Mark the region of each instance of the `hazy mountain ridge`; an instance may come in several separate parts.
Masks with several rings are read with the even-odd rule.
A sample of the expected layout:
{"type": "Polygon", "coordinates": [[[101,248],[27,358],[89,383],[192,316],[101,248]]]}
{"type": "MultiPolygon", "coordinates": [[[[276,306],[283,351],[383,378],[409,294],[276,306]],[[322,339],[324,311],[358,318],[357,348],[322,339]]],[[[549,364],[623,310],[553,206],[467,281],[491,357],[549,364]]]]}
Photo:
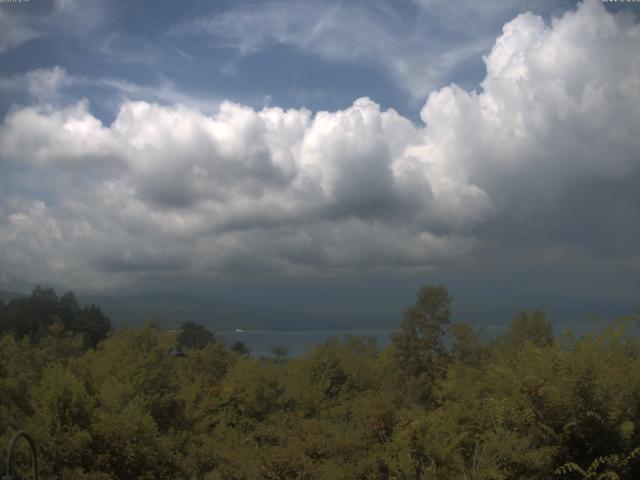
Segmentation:
{"type": "Polygon", "coordinates": [[[84,304],[92,303],[100,307],[112,320],[115,326],[126,324],[138,324],[151,320],[156,320],[168,327],[175,327],[185,320],[192,320],[218,330],[242,328],[246,330],[255,329],[286,330],[345,329],[376,326],[383,327],[396,325],[401,315],[401,310],[395,315],[389,312],[344,311],[337,307],[319,308],[315,306],[304,307],[270,306],[255,304],[244,305],[196,296],[182,295],[168,295],[151,293],[122,297],[109,296],[79,295],[79,301],[84,304]]]}
{"type": "Polygon", "coordinates": [[[27,296],[27,295],[22,293],[11,291],[0,290],[0,298],[3,302],[7,303],[15,299],[23,298],[27,296]]]}
{"type": "MultiPolygon", "coordinates": [[[[246,330],[340,330],[382,328],[395,328],[402,317],[405,307],[396,304],[385,306],[359,304],[335,305],[330,303],[281,305],[264,305],[257,303],[242,304],[236,301],[226,301],[199,295],[165,292],[149,292],[122,296],[112,295],[80,294],[76,297],[81,305],[96,305],[109,317],[115,327],[126,325],[139,325],[148,321],[158,321],[167,328],[174,328],[187,319],[198,322],[214,330],[232,330],[239,328],[246,330]]],[[[558,298],[539,305],[520,304],[516,301],[508,302],[498,307],[463,303],[454,309],[453,321],[465,321],[478,326],[505,325],[520,309],[545,308],[556,327],[563,328],[567,325],[597,322],[640,312],[640,303],[626,300],[578,299],[558,298]]],[[[18,292],[1,290],[0,297],[5,303],[28,295],[18,292]]]]}

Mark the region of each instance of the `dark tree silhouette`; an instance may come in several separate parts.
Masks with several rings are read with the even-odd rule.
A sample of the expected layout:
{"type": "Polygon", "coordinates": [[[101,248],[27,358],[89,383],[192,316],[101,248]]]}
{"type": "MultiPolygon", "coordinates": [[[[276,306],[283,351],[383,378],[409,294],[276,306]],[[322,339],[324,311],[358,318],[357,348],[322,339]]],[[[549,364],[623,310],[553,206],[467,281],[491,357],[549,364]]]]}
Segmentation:
{"type": "Polygon", "coordinates": [[[184,321],[181,325],[177,339],[177,343],[179,347],[194,349],[201,349],[214,340],[215,336],[212,332],[202,325],[192,321],[184,321]]]}

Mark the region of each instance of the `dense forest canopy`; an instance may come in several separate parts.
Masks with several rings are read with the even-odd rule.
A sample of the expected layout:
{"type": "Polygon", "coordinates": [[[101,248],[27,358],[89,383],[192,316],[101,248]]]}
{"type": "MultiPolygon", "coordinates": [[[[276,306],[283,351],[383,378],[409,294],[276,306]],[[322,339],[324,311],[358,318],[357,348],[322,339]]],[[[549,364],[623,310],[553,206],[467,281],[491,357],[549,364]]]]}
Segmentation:
{"type": "Polygon", "coordinates": [[[13,299],[5,306],[0,298],[0,332],[12,332],[17,340],[26,337],[33,343],[37,343],[41,339],[52,334],[58,334],[64,332],[71,335],[82,335],[84,345],[94,347],[110,333],[112,328],[109,318],[105,316],[99,308],[92,306],[80,307],[75,295],[70,291],[59,297],[53,289],[37,286],[29,297],[13,299]]]}
{"type": "Polygon", "coordinates": [[[387,349],[380,348],[372,339],[356,337],[330,340],[295,358],[288,358],[286,349],[274,345],[273,358],[253,358],[243,345],[226,346],[204,326],[185,321],[177,332],[163,330],[157,323],[112,331],[108,319],[95,307],[80,307],[71,292],[59,297],[51,290],[37,288],[30,297],[0,304],[0,440],[5,446],[17,429],[26,429],[37,441],[43,478],[98,480],[115,479],[405,479],[640,479],[640,344],[637,337],[638,317],[629,316],[612,323],[604,332],[577,338],[567,331],[556,337],[544,311],[518,312],[504,336],[486,340],[471,325],[450,323],[452,300],[444,286],[422,287],[387,349]]]}

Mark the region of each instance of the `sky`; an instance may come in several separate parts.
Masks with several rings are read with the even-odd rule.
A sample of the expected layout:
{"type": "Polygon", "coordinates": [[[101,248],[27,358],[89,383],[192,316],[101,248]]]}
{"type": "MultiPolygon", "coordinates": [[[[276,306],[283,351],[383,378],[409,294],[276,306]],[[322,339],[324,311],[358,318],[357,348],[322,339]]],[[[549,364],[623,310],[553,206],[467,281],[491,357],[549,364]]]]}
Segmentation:
{"type": "Polygon", "coordinates": [[[308,298],[346,308],[352,298],[369,305],[411,301],[419,284],[446,284],[463,304],[489,306],[511,301],[527,306],[590,301],[638,303],[640,288],[640,17],[639,2],[486,0],[322,1],[113,2],[94,0],[0,2],[0,290],[29,291],[36,283],[91,293],[176,291],[217,294],[243,302],[301,302],[308,298]]]}

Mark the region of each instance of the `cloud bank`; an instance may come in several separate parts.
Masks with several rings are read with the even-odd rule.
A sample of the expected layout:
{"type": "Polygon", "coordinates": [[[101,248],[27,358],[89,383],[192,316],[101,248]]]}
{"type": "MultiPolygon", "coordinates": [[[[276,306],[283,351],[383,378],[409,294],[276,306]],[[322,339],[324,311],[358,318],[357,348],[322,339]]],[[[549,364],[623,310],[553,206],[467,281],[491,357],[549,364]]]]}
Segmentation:
{"type": "Polygon", "coordinates": [[[201,275],[261,272],[301,274],[363,270],[429,268],[488,252],[500,262],[500,252],[511,250],[521,254],[556,259],[613,255],[638,268],[638,257],[630,243],[614,233],[623,228],[631,235],[638,230],[639,196],[634,187],[640,177],[640,73],[639,28],[632,16],[608,14],[598,1],[588,1],[547,25],[540,17],[525,13],[506,24],[485,61],[487,69],[481,92],[470,92],[452,85],[431,93],[420,114],[425,125],[416,125],[393,110],[383,110],[372,100],[362,97],[343,110],[328,112],[273,108],[255,109],[226,101],[211,116],[191,106],[124,101],[110,126],[94,117],[86,100],[63,106],[49,100],[62,78],[59,71],[32,73],[35,104],[12,108],[0,128],[0,272],[0,283],[48,281],[99,289],[120,285],[162,272],[201,275]],[[598,228],[614,229],[610,235],[597,235],[598,228]]]}

